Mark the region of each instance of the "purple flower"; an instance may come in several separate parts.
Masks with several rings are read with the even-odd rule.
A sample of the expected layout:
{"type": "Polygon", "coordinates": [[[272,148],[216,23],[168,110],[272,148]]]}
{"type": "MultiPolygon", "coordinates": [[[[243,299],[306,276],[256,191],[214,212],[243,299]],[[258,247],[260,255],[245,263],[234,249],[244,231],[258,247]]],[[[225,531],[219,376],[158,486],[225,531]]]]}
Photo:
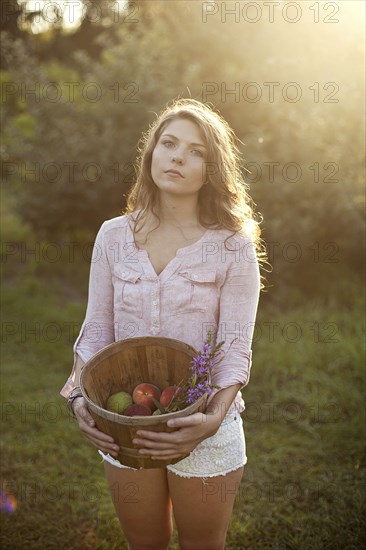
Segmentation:
{"type": "Polygon", "coordinates": [[[187,404],[191,404],[197,401],[201,397],[206,394],[210,394],[214,387],[211,383],[211,376],[213,368],[216,364],[216,354],[224,343],[223,341],[214,346],[212,343],[212,333],[209,331],[206,341],[201,349],[196,356],[192,358],[191,365],[191,376],[187,383],[186,396],[185,400],[187,404]]]}
{"type": "Polygon", "coordinates": [[[195,402],[201,397],[207,393],[209,394],[212,391],[210,383],[207,381],[203,381],[205,382],[199,383],[192,388],[189,389],[187,393],[187,403],[191,404],[195,402]]]}
{"type": "Polygon", "coordinates": [[[194,403],[202,397],[211,394],[214,388],[220,388],[211,382],[212,374],[213,371],[221,360],[223,355],[218,358],[218,353],[223,354],[221,348],[225,341],[214,344],[212,342],[212,334],[209,330],[206,340],[203,345],[201,350],[191,359],[191,374],[188,380],[181,380],[181,391],[178,398],[166,409],[166,412],[172,412],[183,409],[194,403]]]}

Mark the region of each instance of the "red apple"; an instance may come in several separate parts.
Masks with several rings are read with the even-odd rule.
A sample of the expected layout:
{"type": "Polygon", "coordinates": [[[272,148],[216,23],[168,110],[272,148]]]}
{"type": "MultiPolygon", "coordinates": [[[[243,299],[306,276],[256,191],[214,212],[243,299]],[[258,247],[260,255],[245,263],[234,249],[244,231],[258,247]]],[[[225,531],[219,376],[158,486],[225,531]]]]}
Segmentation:
{"type": "Polygon", "coordinates": [[[142,383],[134,388],[132,397],[135,404],[144,405],[150,408],[151,412],[152,412],[157,408],[154,402],[154,398],[159,401],[161,393],[160,389],[156,386],[148,383],[142,383]]]}
{"type": "Polygon", "coordinates": [[[160,398],[160,402],[163,406],[165,408],[169,407],[168,406],[174,398],[175,397],[179,394],[180,390],[180,388],[179,387],[174,385],[175,386],[170,386],[165,388],[162,392],[160,398]]]}
{"type": "Polygon", "coordinates": [[[128,416],[150,416],[151,414],[151,410],[148,406],[136,404],[132,404],[127,407],[124,412],[123,415],[128,416]]]}

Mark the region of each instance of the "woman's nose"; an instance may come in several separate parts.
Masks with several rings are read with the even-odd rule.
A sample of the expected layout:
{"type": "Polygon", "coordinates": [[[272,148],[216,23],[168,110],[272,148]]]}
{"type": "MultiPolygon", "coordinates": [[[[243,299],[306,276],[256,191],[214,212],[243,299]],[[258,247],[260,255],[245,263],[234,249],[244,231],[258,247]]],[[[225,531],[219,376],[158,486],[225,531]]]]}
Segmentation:
{"type": "Polygon", "coordinates": [[[179,151],[175,151],[172,156],[173,163],[174,162],[182,163],[183,161],[183,154],[179,151]]]}

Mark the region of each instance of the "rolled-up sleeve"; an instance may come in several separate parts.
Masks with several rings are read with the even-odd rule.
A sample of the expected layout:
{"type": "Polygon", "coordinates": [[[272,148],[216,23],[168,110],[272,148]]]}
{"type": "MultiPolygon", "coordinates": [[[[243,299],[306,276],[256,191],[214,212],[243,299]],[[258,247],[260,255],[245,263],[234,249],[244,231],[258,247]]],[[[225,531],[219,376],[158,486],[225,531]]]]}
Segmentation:
{"type": "Polygon", "coordinates": [[[252,343],[260,292],[260,273],[258,260],[253,240],[244,237],[240,244],[240,254],[235,255],[235,261],[232,261],[228,269],[225,281],[221,289],[219,322],[216,342],[225,341],[221,349],[224,353],[223,358],[213,371],[213,382],[222,389],[239,383],[243,387],[248,384],[252,363],[252,343]]]}
{"type": "Polygon", "coordinates": [[[94,243],[91,261],[89,279],[88,300],[85,318],[82,324],[80,332],[73,346],[74,362],[71,373],[66,383],[60,391],[60,395],[67,398],[71,390],[75,385],[75,368],[78,354],[85,363],[101,349],[114,341],[113,285],[111,274],[111,270],[106,251],[105,234],[106,222],[104,222],[98,232],[94,243]]]}

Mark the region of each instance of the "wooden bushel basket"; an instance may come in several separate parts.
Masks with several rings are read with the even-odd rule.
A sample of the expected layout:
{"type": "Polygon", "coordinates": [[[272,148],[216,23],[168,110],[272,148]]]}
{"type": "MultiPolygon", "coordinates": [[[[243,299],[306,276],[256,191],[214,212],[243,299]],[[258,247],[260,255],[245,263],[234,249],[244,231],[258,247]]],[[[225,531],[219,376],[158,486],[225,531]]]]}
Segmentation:
{"type": "Polygon", "coordinates": [[[108,398],[111,394],[121,391],[126,391],[132,395],[133,390],[139,383],[146,382],[158,386],[161,390],[189,378],[192,357],[197,354],[195,349],[184,342],[174,339],[148,336],[128,339],[113,343],[105,347],[96,354],[83,366],[80,377],[81,392],[87,403],[89,411],[99,430],[110,435],[121,449],[117,458],[122,464],[134,468],[161,468],[179,461],[185,457],[168,460],[153,460],[138,453],[139,448],[132,443],[138,429],[165,432],[176,431],[165,424],[170,419],[205,411],[207,395],[201,397],[198,401],[181,411],[153,416],[140,416],[130,417],[108,411],[105,407],[108,398]]]}

